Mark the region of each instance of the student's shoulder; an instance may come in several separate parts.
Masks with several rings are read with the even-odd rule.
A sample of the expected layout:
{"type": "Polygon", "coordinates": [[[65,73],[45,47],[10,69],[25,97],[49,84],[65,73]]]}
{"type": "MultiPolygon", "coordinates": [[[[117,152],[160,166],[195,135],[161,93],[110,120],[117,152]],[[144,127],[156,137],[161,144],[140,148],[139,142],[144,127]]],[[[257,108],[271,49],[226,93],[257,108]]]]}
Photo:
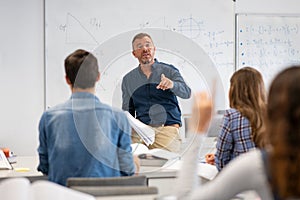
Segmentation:
{"type": "Polygon", "coordinates": [[[122,117],[127,118],[125,112],[124,111],[120,109],[115,107],[111,107],[112,111],[113,112],[117,115],[122,117]]]}
{"type": "Polygon", "coordinates": [[[56,105],[49,107],[43,112],[43,115],[52,115],[57,113],[57,112],[61,113],[67,110],[71,110],[72,109],[68,106],[67,102],[62,102],[64,103],[60,103],[56,105]]]}
{"type": "Polygon", "coordinates": [[[239,112],[238,110],[234,108],[230,108],[230,109],[225,110],[225,112],[224,116],[231,118],[235,118],[241,116],[240,110],[239,112]]]}
{"type": "Polygon", "coordinates": [[[126,118],[126,116],[123,110],[120,109],[109,105],[104,103],[100,103],[95,107],[98,108],[100,110],[104,110],[110,112],[115,116],[113,117],[122,117],[126,118]]]}

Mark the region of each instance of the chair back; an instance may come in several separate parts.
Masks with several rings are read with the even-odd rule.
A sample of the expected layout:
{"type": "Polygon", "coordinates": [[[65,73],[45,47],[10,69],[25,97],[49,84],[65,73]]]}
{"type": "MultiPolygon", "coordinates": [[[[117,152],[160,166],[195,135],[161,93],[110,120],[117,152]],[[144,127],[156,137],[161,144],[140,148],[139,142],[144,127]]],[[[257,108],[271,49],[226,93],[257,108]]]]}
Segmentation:
{"type": "Polygon", "coordinates": [[[95,196],[110,196],[131,195],[147,195],[152,194],[150,195],[158,194],[158,189],[155,187],[147,187],[147,176],[127,176],[125,177],[113,177],[105,178],[97,177],[93,178],[79,177],[72,177],[67,179],[67,187],[82,192],[95,196]]]}

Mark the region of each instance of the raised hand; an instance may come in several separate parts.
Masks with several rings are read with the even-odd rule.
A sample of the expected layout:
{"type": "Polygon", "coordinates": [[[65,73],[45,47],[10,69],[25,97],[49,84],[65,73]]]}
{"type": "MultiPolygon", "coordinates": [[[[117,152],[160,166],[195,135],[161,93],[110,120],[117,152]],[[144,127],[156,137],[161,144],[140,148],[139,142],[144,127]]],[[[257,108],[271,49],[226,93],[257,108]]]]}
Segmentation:
{"type": "Polygon", "coordinates": [[[191,132],[202,133],[206,133],[207,130],[209,126],[212,116],[213,108],[213,104],[212,100],[206,92],[198,92],[200,93],[196,93],[194,97],[194,101],[192,109],[192,116],[189,121],[189,131],[191,132]]]}

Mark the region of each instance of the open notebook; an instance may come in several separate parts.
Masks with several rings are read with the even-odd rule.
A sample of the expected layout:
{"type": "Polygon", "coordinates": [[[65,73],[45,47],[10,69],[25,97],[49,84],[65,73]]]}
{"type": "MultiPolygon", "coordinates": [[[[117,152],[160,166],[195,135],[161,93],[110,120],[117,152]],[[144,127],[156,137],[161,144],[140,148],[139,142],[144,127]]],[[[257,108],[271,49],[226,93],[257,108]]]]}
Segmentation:
{"type": "Polygon", "coordinates": [[[12,167],[4,153],[3,150],[0,149],[0,167],[1,171],[3,169],[12,169],[12,167]]]}
{"type": "Polygon", "coordinates": [[[6,200],[54,200],[52,199],[59,200],[95,200],[95,197],[87,194],[76,191],[49,181],[41,180],[30,183],[29,179],[23,178],[10,178],[4,180],[0,182],[0,193],[1,199],[6,200]]]}

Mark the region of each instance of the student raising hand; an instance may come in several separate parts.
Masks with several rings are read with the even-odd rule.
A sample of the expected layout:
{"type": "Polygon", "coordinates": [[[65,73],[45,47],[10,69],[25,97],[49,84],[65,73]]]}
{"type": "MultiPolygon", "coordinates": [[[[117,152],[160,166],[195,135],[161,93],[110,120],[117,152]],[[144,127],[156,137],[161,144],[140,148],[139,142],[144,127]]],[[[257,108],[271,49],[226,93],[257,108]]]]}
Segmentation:
{"type": "Polygon", "coordinates": [[[194,99],[193,107],[192,108],[192,117],[190,118],[189,125],[189,130],[190,132],[201,133],[206,133],[207,130],[209,126],[212,116],[213,108],[213,104],[212,100],[207,93],[202,91],[195,94],[194,99]]]}

